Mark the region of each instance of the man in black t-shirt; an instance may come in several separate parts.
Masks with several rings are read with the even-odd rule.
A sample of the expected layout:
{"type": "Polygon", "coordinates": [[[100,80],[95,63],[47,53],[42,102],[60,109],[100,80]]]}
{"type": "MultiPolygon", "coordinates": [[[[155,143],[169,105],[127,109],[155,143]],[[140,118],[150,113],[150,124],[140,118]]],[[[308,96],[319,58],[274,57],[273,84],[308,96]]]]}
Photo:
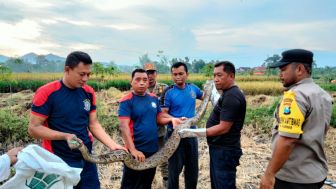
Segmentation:
{"type": "MultiPolygon", "coordinates": [[[[239,160],[242,154],[240,143],[240,132],[243,126],[246,110],[246,102],[244,94],[241,91],[235,84],[235,66],[231,62],[225,61],[215,64],[214,73],[214,82],[217,89],[224,91],[214,108],[206,124],[206,129],[198,129],[193,136],[206,136],[209,147],[210,161],[210,166],[211,188],[214,189],[228,189],[236,188],[235,184],[236,176],[236,168],[239,164],[239,160]]],[[[188,129],[183,129],[179,132],[180,135],[193,133],[195,132],[188,129]]]]}

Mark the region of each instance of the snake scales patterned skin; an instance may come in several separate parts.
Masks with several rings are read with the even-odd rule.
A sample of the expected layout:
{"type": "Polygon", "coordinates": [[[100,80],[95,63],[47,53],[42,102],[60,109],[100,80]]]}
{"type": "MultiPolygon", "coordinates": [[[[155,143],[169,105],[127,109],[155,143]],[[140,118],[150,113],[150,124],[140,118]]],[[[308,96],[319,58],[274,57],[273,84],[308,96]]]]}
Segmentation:
{"type": "Polygon", "coordinates": [[[122,150],[118,150],[112,151],[108,153],[99,155],[91,155],[85,145],[81,145],[77,142],[73,142],[70,144],[72,149],[78,148],[82,154],[84,159],[90,162],[100,164],[106,164],[116,162],[123,162],[128,167],[135,170],[143,170],[156,167],[161,164],[168,161],[168,160],[173,154],[177,148],[180,142],[181,138],[178,132],[180,129],[189,128],[193,125],[196,125],[204,114],[212,93],[212,90],[214,86],[213,81],[207,81],[204,87],[205,96],[204,99],[197,109],[195,116],[189,119],[180,125],[176,127],[171,136],[160,150],[151,156],[146,158],[144,162],[140,162],[133,158],[131,154],[127,152],[122,150]]]}

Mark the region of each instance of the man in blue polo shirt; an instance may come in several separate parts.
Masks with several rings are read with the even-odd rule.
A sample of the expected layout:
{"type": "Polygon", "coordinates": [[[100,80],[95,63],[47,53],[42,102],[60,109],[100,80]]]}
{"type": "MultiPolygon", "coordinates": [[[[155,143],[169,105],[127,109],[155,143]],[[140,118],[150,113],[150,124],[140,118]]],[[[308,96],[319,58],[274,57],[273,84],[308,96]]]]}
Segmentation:
{"type": "Polygon", "coordinates": [[[80,51],[76,51],[69,54],[66,59],[63,79],[48,83],[37,90],[33,99],[33,103],[28,131],[30,135],[35,138],[42,139],[42,146],[49,151],[60,157],[71,167],[83,168],[81,175],[81,179],[75,189],[99,189],[100,185],[98,177],[96,165],[88,162],[84,160],[79,150],[71,150],[67,143],[74,139],[83,144],[91,151],[92,147],[92,135],[112,150],[121,149],[125,148],[114,142],[102,127],[98,121],[96,111],[96,97],[93,89],[89,86],[85,84],[90,77],[92,60],[88,54],[80,51]]]}
{"type": "MultiPolygon", "coordinates": [[[[182,117],[191,118],[195,115],[196,99],[203,99],[203,94],[199,88],[196,85],[187,83],[186,82],[188,75],[188,69],[185,63],[181,62],[178,62],[171,66],[171,72],[173,80],[175,84],[167,88],[164,92],[161,99],[163,102],[162,110],[175,117],[182,117]]],[[[175,152],[169,160],[168,167],[168,189],[175,189],[179,187],[179,177],[184,165],[185,187],[187,189],[196,189],[198,177],[198,143],[197,138],[182,138],[179,145],[175,152]]],[[[173,131],[173,128],[171,124],[169,124],[167,130],[167,135],[169,138],[173,131]]],[[[197,126],[192,126],[193,129],[197,126]]]]}
{"type": "MultiPolygon", "coordinates": [[[[158,136],[157,129],[158,125],[164,125],[171,122],[175,125],[182,123],[182,120],[174,118],[166,113],[162,113],[161,110],[158,98],[154,94],[146,92],[148,87],[148,75],[144,69],[137,69],[132,72],[132,79],[131,81],[132,91],[121,99],[118,112],[119,114],[120,127],[125,144],[132,156],[141,162],[158,151],[158,136]]],[[[155,174],[156,168],[139,171],[131,169],[124,165],[123,175],[121,185],[121,189],[150,189],[155,174]]]]}

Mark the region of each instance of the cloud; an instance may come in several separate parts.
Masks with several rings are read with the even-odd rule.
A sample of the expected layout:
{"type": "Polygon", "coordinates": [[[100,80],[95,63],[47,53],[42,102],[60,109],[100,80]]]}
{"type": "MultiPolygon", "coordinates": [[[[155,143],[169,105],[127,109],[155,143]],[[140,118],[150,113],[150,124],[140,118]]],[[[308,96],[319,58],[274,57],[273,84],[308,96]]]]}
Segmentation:
{"type": "Polygon", "coordinates": [[[58,48],[60,46],[48,40],[41,37],[42,28],[36,21],[30,20],[25,19],[19,22],[10,24],[8,23],[0,22],[0,28],[2,28],[0,31],[0,39],[1,43],[0,52],[7,55],[21,55],[28,52],[44,53],[48,53],[48,48],[58,48]]]}
{"type": "Polygon", "coordinates": [[[145,27],[140,25],[134,24],[128,24],[124,23],[126,24],[112,24],[104,26],[106,27],[118,30],[133,30],[140,29],[144,29],[145,27]]]}
{"type": "Polygon", "coordinates": [[[44,1],[36,0],[22,1],[14,0],[11,2],[22,4],[19,6],[23,6],[28,8],[32,8],[41,9],[53,7],[56,5],[51,2],[53,1],[44,1]]]}
{"type": "Polygon", "coordinates": [[[213,25],[205,25],[192,30],[197,42],[197,49],[207,51],[220,52],[224,52],[228,51],[233,52],[238,51],[242,48],[271,48],[275,49],[299,47],[312,49],[313,50],[321,50],[336,51],[336,44],[329,40],[336,28],[336,20],[331,20],[329,21],[318,21],[299,23],[290,22],[276,23],[272,22],[258,23],[243,26],[227,25],[223,26],[213,25]]]}
{"type": "Polygon", "coordinates": [[[80,50],[84,51],[89,50],[97,50],[101,49],[101,46],[99,45],[90,44],[80,43],[73,43],[75,44],[70,44],[70,48],[74,50],[80,50]]]}
{"type": "Polygon", "coordinates": [[[0,21],[7,22],[17,22],[23,19],[24,19],[24,15],[23,15],[21,10],[19,9],[18,11],[17,7],[14,6],[10,4],[5,4],[0,2],[0,21]]]}
{"type": "Polygon", "coordinates": [[[71,50],[84,50],[91,54],[94,59],[106,61],[113,60],[119,63],[136,63],[141,55],[147,53],[152,57],[156,57],[158,51],[163,50],[165,55],[171,58],[188,56],[192,58],[213,59],[221,59],[229,54],[235,57],[254,56],[258,53],[261,57],[265,57],[265,52],[279,52],[279,49],[302,47],[324,51],[335,52],[336,48],[333,38],[335,28],[335,4],[330,0],[318,2],[313,0],[297,1],[223,0],[187,0],[183,1],[171,0],[143,0],[139,1],[117,0],[113,1],[99,0],[72,0],[68,1],[48,0],[42,1],[36,0],[24,1],[16,0],[6,1],[0,0],[0,42],[0,54],[26,53],[32,51],[54,53],[65,57],[71,50]],[[289,9],[289,5],[295,7],[302,7],[302,10],[289,9]]]}
{"type": "Polygon", "coordinates": [[[78,26],[93,26],[95,25],[87,21],[77,21],[62,17],[59,17],[54,19],[55,23],[65,23],[63,22],[78,26]]]}

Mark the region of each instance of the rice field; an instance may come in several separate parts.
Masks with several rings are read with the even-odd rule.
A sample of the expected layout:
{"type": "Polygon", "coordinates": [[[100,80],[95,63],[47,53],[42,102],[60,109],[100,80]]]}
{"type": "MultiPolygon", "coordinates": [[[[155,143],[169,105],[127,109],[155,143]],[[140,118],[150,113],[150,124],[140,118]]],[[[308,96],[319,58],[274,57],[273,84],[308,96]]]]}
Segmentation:
{"type": "MultiPolygon", "coordinates": [[[[41,80],[51,80],[58,79],[62,78],[63,74],[62,72],[58,73],[14,73],[9,76],[9,79],[16,80],[36,80],[34,79],[41,80]]],[[[273,76],[251,75],[241,75],[237,74],[236,76],[236,80],[239,81],[279,81],[278,76],[273,76]]],[[[126,80],[131,78],[131,74],[127,73],[116,73],[118,74],[110,75],[104,75],[103,79],[106,80],[126,80]]],[[[205,76],[204,74],[196,74],[190,73],[188,77],[190,81],[191,80],[203,80],[212,79],[212,77],[205,76]]],[[[168,74],[158,74],[158,80],[170,80],[172,75],[168,74]]],[[[101,79],[102,77],[103,76],[99,75],[92,74],[90,79],[101,79]]]]}
{"type": "MultiPolygon", "coordinates": [[[[5,79],[0,79],[0,92],[17,92],[28,89],[35,90],[40,86],[49,81],[57,80],[62,78],[63,73],[15,73],[10,75],[5,79]]],[[[239,75],[238,73],[235,79],[237,84],[243,91],[247,95],[257,95],[261,94],[268,95],[281,95],[283,90],[282,84],[277,76],[255,75],[239,75]]],[[[88,84],[92,86],[96,90],[107,89],[111,87],[114,87],[124,91],[129,89],[130,87],[131,74],[127,73],[120,73],[112,75],[98,75],[92,74],[88,84]]],[[[201,88],[203,83],[207,80],[211,80],[212,76],[208,77],[203,74],[189,74],[188,80],[187,82],[195,84],[201,88]]],[[[315,80],[321,87],[328,91],[332,92],[336,92],[336,84],[328,83],[322,82],[324,81],[315,80]]],[[[171,74],[159,74],[157,80],[161,82],[165,83],[169,85],[172,84],[171,74]]]]}

